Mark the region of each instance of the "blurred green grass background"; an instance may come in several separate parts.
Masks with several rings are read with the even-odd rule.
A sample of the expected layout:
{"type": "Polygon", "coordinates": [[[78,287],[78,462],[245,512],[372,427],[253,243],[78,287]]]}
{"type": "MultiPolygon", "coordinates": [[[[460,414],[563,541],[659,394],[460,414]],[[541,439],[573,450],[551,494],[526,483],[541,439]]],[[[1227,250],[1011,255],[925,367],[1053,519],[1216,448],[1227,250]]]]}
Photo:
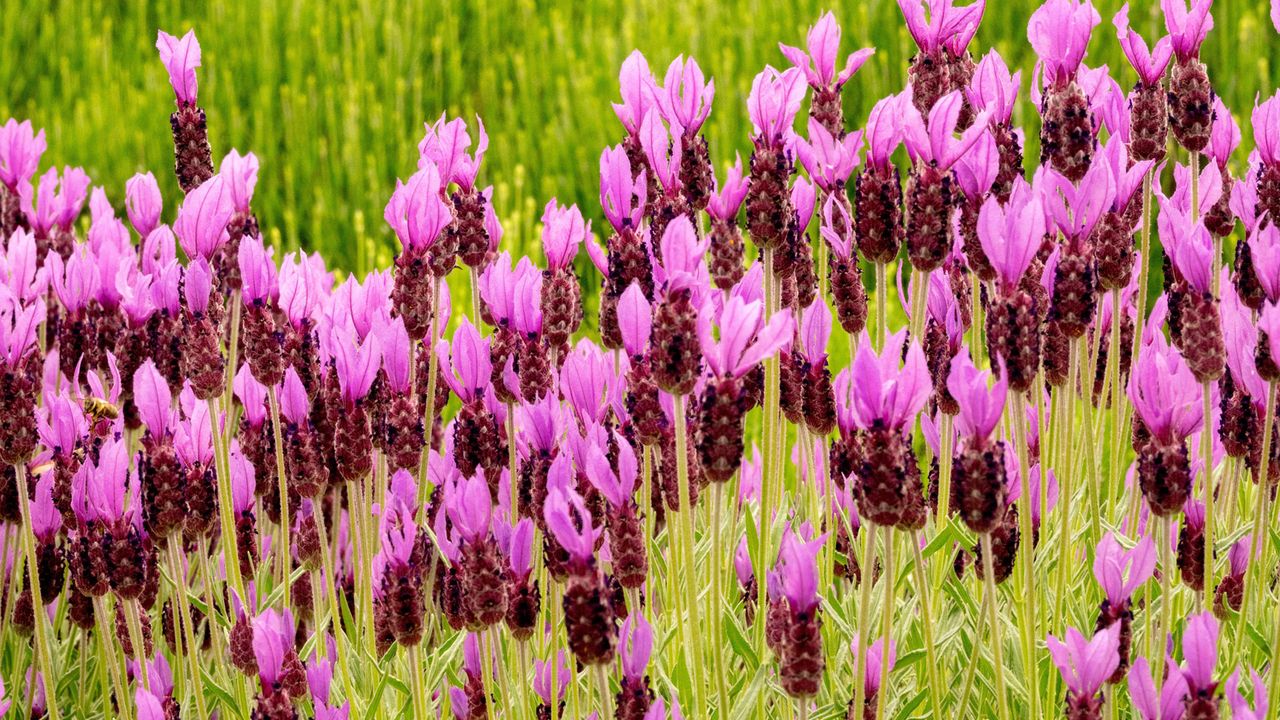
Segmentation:
{"type": "MultiPolygon", "coordinates": [[[[807,26],[832,5],[831,0],[798,0],[782,3],[760,0],[589,0],[573,3],[497,0],[473,2],[361,0],[170,3],[65,0],[37,9],[32,2],[5,2],[0,16],[0,117],[29,118],[50,136],[45,163],[82,165],[120,206],[125,179],[141,169],[155,171],[171,204],[177,197],[168,120],[174,100],[154,47],[157,28],[178,34],[193,26],[201,40],[200,101],[207,110],[216,161],[231,147],[257,152],[263,163],[254,207],[278,244],[321,251],[337,267],[360,271],[389,263],[396,245],[380,216],[396,179],[412,173],[424,122],[441,114],[482,115],[491,139],[480,182],[495,184],[495,202],[513,246],[535,254],[539,211],[549,197],[577,203],[599,223],[598,153],[622,137],[609,103],[617,97],[617,70],[632,48],[642,49],[659,77],[675,54],[691,54],[716,81],[717,95],[707,130],[717,168],[750,151],[746,98],[752,77],[766,64],[784,65],[776,43],[802,44],[807,26]]],[[[1217,0],[1214,10],[1217,24],[1203,52],[1216,88],[1245,126],[1255,93],[1271,94],[1277,47],[1265,0],[1217,0]]],[[[846,118],[858,126],[877,97],[901,89],[913,45],[894,0],[863,0],[833,7],[845,33],[841,52],[872,45],[879,51],[845,90],[846,118]]],[[[973,48],[977,55],[993,45],[1028,78],[1035,59],[1024,37],[1027,19],[1038,3],[1027,0],[991,0],[973,48]]],[[[1107,63],[1127,88],[1135,77],[1119,50],[1110,20],[1121,2],[1100,0],[1103,22],[1094,33],[1088,63],[1107,63]]],[[[1157,0],[1140,0],[1130,10],[1132,25],[1150,39],[1164,31],[1157,0]]],[[[1015,118],[1035,138],[1039,120],[1025,100],[1015,118]]]]}

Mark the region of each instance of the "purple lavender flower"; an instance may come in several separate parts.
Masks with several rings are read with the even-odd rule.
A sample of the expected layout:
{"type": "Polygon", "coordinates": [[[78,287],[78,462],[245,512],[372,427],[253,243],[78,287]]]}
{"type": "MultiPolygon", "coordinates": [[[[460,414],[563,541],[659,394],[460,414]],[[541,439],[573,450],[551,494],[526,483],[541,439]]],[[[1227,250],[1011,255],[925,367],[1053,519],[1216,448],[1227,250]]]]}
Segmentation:
{"type": "Polygon", "coordinates": [[[1172,658],[1167,658],[1165,672],[1158,695],[1146,657],[1139,657],[1134,662],[1128,673],[1128,688],[1131,701],[1141,720],[1181,720],[1185,710],[1184,705],[1188,690],[1187,681],[1172,658]]]}
{"type": "Polygon", "coordinates": [[[863,48],[847,56],[843,67],[837,72],[838,54],[841,37],[841,30],[832,13],[827,12],[809,29],[806,38],[807,51],[780,43],[779,48],[784,56],[797,68],[803,71],[806,80],[814,92],[814,99],[810,110],[811,118],[827,130],[831,135],[839,137],[844,134],[840,94],[843,87],[874,52],[874,48],[863,48]]]}
{"type": "Polygon", "coordinates": [[[1240,670],[1236,669],[1228,679],[1226,683],[1225,692],[1231,712],[1231,717],[1235,720],[1264,720],[1268,715],[1268,698],[1267,689],[1263,682],[1261,675],[1255,670],[1250,669],[1250,675],[1252,683],[1252,703],[1245,699],[1239,692],[1240,678],[1240,670]]]}
{"type": "Polygon", "coordinates": [[[169,75],[170,83],[174,90],[179,105],[195,106],[198,86],[195,69],[201,65],[201,49],[193,30],[189,31],[179,39],[162,31],[158,33],[156,47],[169,75]]]}
{"type": "Polygon", "coordinates": [[[1100,718],[1103,699],[1099,692],[1103,684],[1115,671],[1121,661],[1117,651],[1119,644],[1119,627],[1112,626],[1096,632],[1092,639],[1086,639],[1074,628],[1068,628],[1065,644],[1052,635],[1047,637],[1047,646],[1052,660],[1061,673],[1067,686],[1067,716],[1074,718],[1100,718]]]}

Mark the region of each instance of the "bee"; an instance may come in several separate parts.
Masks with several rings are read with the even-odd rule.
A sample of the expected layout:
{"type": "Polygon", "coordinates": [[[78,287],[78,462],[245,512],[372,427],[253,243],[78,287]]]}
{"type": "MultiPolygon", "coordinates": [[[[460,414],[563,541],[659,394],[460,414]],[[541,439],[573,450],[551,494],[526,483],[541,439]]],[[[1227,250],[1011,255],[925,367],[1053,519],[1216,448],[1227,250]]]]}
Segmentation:
{"type": "Polygon", "coordinates": [[[86,397],[83,402],[84,411],[90,416],[91,421],[95,423],[102,420],[116,420],[119,416],[119,409],[112,403],[104,399],[95,397],[86,397]]]}

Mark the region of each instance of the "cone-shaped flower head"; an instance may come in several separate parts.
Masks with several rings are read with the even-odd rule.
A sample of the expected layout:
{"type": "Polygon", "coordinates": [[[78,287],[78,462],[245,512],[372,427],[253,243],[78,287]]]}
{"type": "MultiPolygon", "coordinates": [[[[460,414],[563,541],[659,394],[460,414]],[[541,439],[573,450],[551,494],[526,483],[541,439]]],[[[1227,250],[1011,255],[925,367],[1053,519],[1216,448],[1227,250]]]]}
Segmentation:
{"type": "Polygon", "coordinates": [[[803,71],[804,77],[810,86],[816,90],[833,88],[838,90],[856,73],[874,52],[874,48],[861,49],[847,56],[842,69],[837,73],[838,54],[841,37],[841,30],[832,13],[828,11],[808,30],[806,38],[807,51],[780,43],[779,47],[783,55],[797,68],[803,71]]]}
{"type": "Polygon", "coordinates": [[[1065,643],[1052,635],[1048,636],[1046,643],[1053,663],[1059,670],[1070,692],[1080,698],[1092,698],[1119,665],[1119,624],[1114,624],[1097,632],[1091,639],[1087,639],[1075,628],[1068,627],[1065,643]]]}
{"type": "Polygon", "coordinates": [[[1125,550],[1113,534],[1109,532],[1099,543],[1096,550],[1093,571],[1094,577],[1102,588],[1109,603],[1113,606],[1118,606],[1128,601],[1135,590],[1143,585],[1152,575],[1155,565],[1155,546],[1149,535],[1144,537],[1131,550],[1125,550]]]}
{"type": "Polygon", "coordinates": [[[156,47],[168,73],[170,82],[180,106],[192,106],[196,104],[198,85],[195,69],[201,66],[201,47],[192,29],[180,38],[175,37],[163,31],[158,32],[156,47]]]}
{"type": "Polygon", "coordinates": [[[1089,0],[1049,0],[1032,14],[1028,26],[1027,36],[1043,67],[1047,82],[1055,86],[1062,87],[1073,81],[1086,53],[1092,30],[1101,22],[1100,16],[1089,0]]]}

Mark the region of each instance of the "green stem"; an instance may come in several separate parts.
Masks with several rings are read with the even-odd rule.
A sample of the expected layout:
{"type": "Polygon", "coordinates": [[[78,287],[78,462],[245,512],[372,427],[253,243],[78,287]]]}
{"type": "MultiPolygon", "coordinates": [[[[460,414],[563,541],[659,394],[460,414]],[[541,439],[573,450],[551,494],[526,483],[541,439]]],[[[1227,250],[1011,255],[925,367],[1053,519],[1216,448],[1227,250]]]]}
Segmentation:
{"type": "MultiPolygon", "coordinates": [[[[1267,511],[1270,503],[1270,461],[1277,403],[1277,391],[1280,386],[1275,380],[1268,384],[1259,467],[1256,477],[1256,494],[1251,529],[1249,563],[1246,569],[1242,603],[1234,645],[1239,653],[1243,645],[1244,635],[1251,598],[1257,593],[1259,602],[1265,598],[1265,583],[1259,574],[1262,569],[1271,566],[1268,561],[1270,543],[1266,541],[1265,519],[1269,516],[1267,511]]],[[[1272,681],[1272,685],[1280,686],[1280,678],[1272,681]]],[[[1272,667],[1279,667],[1274,661],[1272,667]]]]}
{"type": "Polygon", "coordinates": [[[909,537],[909,543],[912,547],[916,580],[921,596],[919,605],[923,634],[926,650],[927,676],[929,680],[929,688],[934,718],[943,718],[942,700],[939,694],[943,686],[937,667],[937,654],[934,637],[930,588],[924,564],[924,560],[920,545],[921,536],[918,530],[914,536],[909,537]]]}
{"type": "MultiPolygon", "coordinates": [[[[321,640],[321,654],[327,653],[327,643],[325,639],[325,631],[330,621],[335,628],[340,630],[341,609],[336,590],[336,582],[326,521],[323,511],[323,496],[319,496],[313,500],[313,515],[321,548],[322,576],[321,581],[324,585],[329,611],[328,616],[320,620],[321,624],[318,628],[321,640]]],[[[353,695],[346,653],[338,652],[339,680],[348,698],[353,695]]]]}
{"type": "Polygon", "coordinates": [[[724,482],[713,483],[713,491],[711,513],[712,560],[708,563],[712,577],[712,590],[707,604],[712,626],[712,639],[713,661],[715,665],[714,674],[717,686],[719,715],[724,717],[730,707],[728,694],[729,684],[726,675],[726,665],[724,653],[723,609],[723,569],[732,565],[732,561],[724,555],[723,531],[721,517],[724,500],[724,482]]]}
{"type": "MultiPolygon", "coordinates": [[[[1005,684],[1002,642],[1000,638],[1000,624],[996,605],[997,601],[992,552],[991,538],[989,533],[984,533],[980,539],[983,558],[984,604],[987,610],[991,633],[992,659],[995,681],[995,690],[1000,720],[1010,720],[1005,684]]],[[[1029,674],[1028,685],[1035,686],[1035,680],[1029,674]]]]}
{"type": "MultiPolygon", "coordinates": [[[[226,440],[220,428],[220,398],[210,398],[208,402],[212,430],[211,434],[214,446],[214,456],[221,530],[220,542],[223,551],[226,576],[231,588],[243,602],[247,602],[243,579],[240,572],[235,546],[235,524],[226,440]]],[[[271,389],[272,397],[275,389],[271,389]]]]}
{"type": "MultiPolygon", "coordinates": [[[[870,538],[874,533],[874,528],[864,519],[861,532],[862,538],[860,595],[858,606],[858,632],[854,684],[855,688],[854,701],[850,718],[863,718],[866,699],[864,679],[868,649],[868,640],[871,634],[872,626],[871,604],[872,600],[872,588],[874,573],[873,543],[870,538]]],[[[757,623],[760,624],[765,615],[757,615],[757,623]]]]}
{"type": "Polygon", "coordinates": [[[593,667],[595,673],[600,705],[602,711],[600,717],[605,719],[614,717],[614,708],[613,697],[610,691],[609,683],[606,671],[606,666],[602,664],[598,664],[593,667]]]}
{"type": "Polygon", "coordinates": [[[887,266],[883,263],[875,263],[876,324],[877,340],[876,347],[877,351],[883,350],[887,337],[887,266]]]}
{"type": "MultiPolygon", "coordinates": [[[[432,316],[428,337],[424,340],[428,354],[428,371],[426,395],[423,399],[424,419],[424,447],[420,461],[417,488],[417,504],[421,512],[425,513],[430,496],[431,489],[428,483],[428,465],[429,449],[437,415],[435,400],[437,381],[438,358],[434,346],[435,341],[439,332],[436,325],[438,314],[437,306],[440,295],[439,291],[440,279],[433,280],[430,296],[431,300],[432,316]]],[[[513,475],[511,482],[516,483],[513,475]]],[[[416,366],[416,359],[411,363],[416,366]]]]}
{"type": "MultiPolygon", "coordinates": [[[[134,704],[127,692],[127,687],[122,677],[120,654],[117,650],[114,629],[114,618],[108,598],[106,595],[92,598],[95,609],[96,632],[102,645],[102,655],[100,660],[107,665],[112,682],[117,706],[122,709],[128,708],[125,712],[125,717],[132,717],[134,704]]],[[[111,701],[108,697],[104,702],[104,708],[111,708],[111,701]]]]}
{"type": "Polygon", "coordinates": [[[431,709],[427,696],[422,675],[423,671],[419,646],[416,642],[408,647],[407,659],[410,678],[413,709],[414,717],[421,718],[430,717],[431,709]]]}
{"type": "Polygon", "coordinates": [[[1033,502],[1030,489],[1030,471],[1026,421],[1026,401],[1024,393],[1018,392],[1014,394],[1014,415],[1012,420],[1019,463],[1022,506],[1019,516],[1020,535],[1023,540],[1019,545],[1018,561],[1022,574],[1021,602],[1022,608],[1019,618],[1023,657],[1023,666],[1029,680],[1027,684],[1031,717],[1038,717],[1038,683],[1034,681],[1035,671],[1034,639],[1038,636],[1036,614],[1036,601],[1034,589],[1034,548],[1031,509],[1033,502]]]}
{"type": "Polygon", "coordinates": [[[139,607],[136,599],[119,598],[118,600],[123,606],[123,611],[126,621],[126,626],[133,652],[133,657],[137,663],[143,689],[150,691],[151,686],[148,659],[139,616],[139,607]]]}
{"type": "Polygon", "coordinates": [[[47,717],[51,720],[57,720],[60,716],[56,693],[58,675],[54,672],[48,625],[49,621],[46,612],[39,581],[39,569],[36,558],[36,540],[31,519],[31,510],[27,482],[27,470],[23,462],[13,464],[23,527],[21,532],[27,572],[27,578],[31,594],[34,620],[35,649],[39,667],[45,681],[47,704],[47,717]]]}
{"type": "Polygon", "coordinates": [[[1136,298],[1137,310],[1135,317],[1135,326],[1131,359],[1131,367],[1136,367],[1138,360],[1144,328],[1147,306],[1147,287],[1150,264],[1151,224],[1151,206],[1154,201],[1152,176],[1154,171],[1150,171],[1143,178],[1143,202],[1140,240],[1139,275],[1136,298]]]}
{"type": "MultiPolygon", "coordinates": [[[[884,558],[884,599],[881,611],[881,659],[880,666],[882,670],[889,667],[889,653],[891,642],[893,614],[896,586],[896,573],[893,528],[884,525],[881,529],[884,558]]],[[[891,685],[883,682],[876,696],[876,718],[883,718],[886,698],[890,693],[891,685]]]]}
{"type": "Polygon", "coordinates": [[[179,619],[182,626],[181,636],[185,641],[187,650],[186,655],[189,671],[191,693],[195,697],[197,717],[205,718],[209,716],[204,697],[200,666],[196,655],[198,648],[195,638],[194,626],[190,610],[189,591],[185,570],[180,553],[181,532],[174,532],[168,540],[168,552],[173,580],[177,585],[176,590],[179,619]]]}
{"type": "Polygon", "coordinates": [[[681,548],[684,557],[683,582],[687,617],[685,627],[685,658],[691,673],[693,686],[695,717],[707,717],[701,651],[697,635],[698,618],[696,557],[693,524],[695,509],[692,504],[687,452],[687,427],[683,394],[673,397],[675,421],[675,446],[678,488],[680,499],[679,525],[681,534],[681,548]]]}
{"type": "MultiPolygon", "coordinates": [[[[282,545],[279,549],[282,553],[282,607],[287,608],[291,607],[291,525],[287,480],[285,468],[280,409],[277,390],[271,385],[268,389],[269,405],[273,430],[277,483],[280,506],[282,545]]],[[[227,558],[227,565],[238,564],[233,556],[227,558]]]]}
{"type": "Polygon", "coordinates": [[[1200,435],[1201,441],[1201,453],[1203,468],[1203,484],[1205,511],[1203,556],[1204,578],[1201,594],[1202,607],[1208,607],[1211,600],[1211,594],[1216,586],[1214,565],[1215,513],[1213,467],[1213,439],[1212,422],[1213,400],[1212,392],[1214,384],[1210,381],[1203,383],[1203,412],[1204,424],[1200,435]]]}

